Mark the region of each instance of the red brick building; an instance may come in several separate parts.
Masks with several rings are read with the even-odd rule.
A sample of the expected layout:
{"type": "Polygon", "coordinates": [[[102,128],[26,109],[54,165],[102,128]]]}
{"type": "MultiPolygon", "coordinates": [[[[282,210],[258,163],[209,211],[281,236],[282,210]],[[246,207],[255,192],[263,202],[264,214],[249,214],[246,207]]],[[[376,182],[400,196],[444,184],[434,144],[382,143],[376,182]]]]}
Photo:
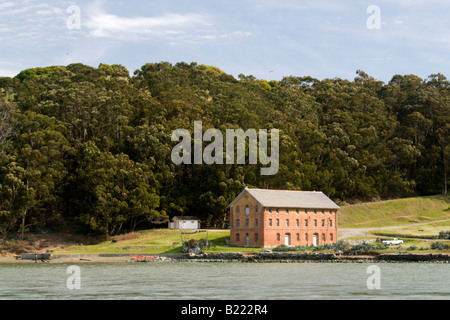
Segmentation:
{"type": "Polygon", "coordinates": [[[292,246],[301,245],[317,245],[332,244],[337,242],[337,213],[339,206],[321,192],[288,191],[280,190],[246,189],[227,207],[230,211],[230,245],[256,247],[273,247],[283,244],[292,246]]]}

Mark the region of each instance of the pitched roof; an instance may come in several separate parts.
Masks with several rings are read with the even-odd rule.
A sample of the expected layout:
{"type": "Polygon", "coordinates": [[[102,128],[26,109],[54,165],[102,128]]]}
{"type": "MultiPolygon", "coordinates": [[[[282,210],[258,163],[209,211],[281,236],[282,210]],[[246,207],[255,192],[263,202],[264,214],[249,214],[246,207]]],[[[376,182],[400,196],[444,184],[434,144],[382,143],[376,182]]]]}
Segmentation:
{"type": "Polygon", "coordinates": [[[321,209],[339,209],[341,208],[322,192],[310,191],[300,191],[278,190],[254,189],[250,189],[246,188],[228,207],[233,206],[236,201],[246,192],[250,194],[257,201],[264,207],[285,208],[303,208],[310,209],[308,208],[321,209]]]}
{"type": "Polygon", "coordinates": [[[174,217],[173,217],[172,221],[179,220],[201,220],[197,217],[193,216],[176,216],[174,217]]]}

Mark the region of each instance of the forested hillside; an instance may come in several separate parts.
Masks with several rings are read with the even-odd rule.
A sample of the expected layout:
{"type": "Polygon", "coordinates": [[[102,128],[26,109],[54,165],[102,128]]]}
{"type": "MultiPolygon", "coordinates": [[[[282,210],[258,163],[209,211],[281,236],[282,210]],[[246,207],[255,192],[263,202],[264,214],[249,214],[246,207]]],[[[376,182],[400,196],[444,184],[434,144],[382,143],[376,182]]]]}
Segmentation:
{"type": "Polygon", "coordinates": [[[354,81],[290,76],[278,81],[268,81],[242,75],[237,79],[215,67],[182,63],[156,63],[145,65],[132,76],[122,65],[101,65],[97,69],[81,64],[24,70],[14,78],[0,78],[0,234],[66,226],[83,233],[101,233],[109,235],[166,222],[175,215],[196,215],[204,221],[203,226],[223,226],[227,219],[226,207],[246,185],[253,187],[304,190],[320,190],[336,201],[366,200],[446,193],[450,158],[450,82],[441,74],[431,75],[425,80],[413,75],[395,75],[388,84],[378,81],[359,70],[354,81]],[[203,129],[280,129],[280,170],[275,176],[261,176],[259,165],[174,165],[171,160],[171,150],[177,143],[171,141],[172,131],[182,128],[193,131],[194,121],[203,121],[203,129]]]}

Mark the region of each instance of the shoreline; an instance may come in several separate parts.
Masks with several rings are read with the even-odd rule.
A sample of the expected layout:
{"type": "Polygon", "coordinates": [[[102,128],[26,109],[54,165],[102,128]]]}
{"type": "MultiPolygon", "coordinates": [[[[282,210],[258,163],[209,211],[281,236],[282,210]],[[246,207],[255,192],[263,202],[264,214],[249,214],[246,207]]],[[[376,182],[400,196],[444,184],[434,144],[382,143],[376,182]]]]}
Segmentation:
{"type": "Polygon", "coordinates": [[[231,262],[250,263],[450,263],[450,254],[420,254],[406,253],[358,255],[338,255],[331,253],[256,253],[252,254],[246,253],[210,253],[194,255],[182,253],[178,254],[133,255],[127,254],[81,254],[51,255],[48,260],[35,259],[28,255],[26,259],[16,258],[15,256],[5,257],[0,257],[0,264],[65,264],[106,263],[159,263],[163,262],[176,263],[182,262],[191,263],[227,263],[231,262]]]}

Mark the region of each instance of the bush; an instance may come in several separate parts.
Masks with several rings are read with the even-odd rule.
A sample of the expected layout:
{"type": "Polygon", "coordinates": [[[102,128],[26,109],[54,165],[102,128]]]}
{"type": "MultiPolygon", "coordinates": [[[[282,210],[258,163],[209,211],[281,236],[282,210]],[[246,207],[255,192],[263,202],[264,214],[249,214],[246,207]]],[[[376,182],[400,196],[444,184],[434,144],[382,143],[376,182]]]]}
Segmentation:
{"type": "Polygon", "coordinates": [[[436,242],[432,244],[431,245],[431,249],[434,250],[442,250],[449,249],[450,247],[449,245],[446,245],[441,242],[436,242]]]}
{"type": "Polygon", "coordinates": [[[310,250],[314,251],[333,250],[341,250],[341,251],[346,249],[347,245],[345,241],[341,241],[335,244],[331,244],[315,246],[311,245],[299,246],[288,246],[284,245],[284,244],[280,245],[273,249],[274,252],[278,252],[299,251],[306,251],[310,250]]]}
{"type": "Polygon", "coordinates": [[[450,239],[450,231],[441,231],[438,236],[438,239],[450,239]]]}
{"type": "Polygon", "coordinates": [[[190,249],[198,248],[201,250],[211,248],[209,247],[214,247],[214,244],[210,241],[206,239],[202,239],[198,241],[194,240],[195,239],[191,239],[188,241],[183,243],[182,250],[183,253],[188,253],[190,249]]]}
{"type": "Polygon", "coordinates": [[[306,251],[312,248],[312,246],[287,246],[283,244],[282,244],[273,249],[272,251],[276,252],[280,252],[297,251],[306,251]]]}
{"type": "Polygon", "coordinates": [[[365,251],[380,250],[384,250],[389,248],[389,246],[385,244],[381,243],[378,243],[374,245],[372,244],[367,243],[363,243],[363,244],[354,245],[351,249],[351,250],[356,251],[365,251]]]}

